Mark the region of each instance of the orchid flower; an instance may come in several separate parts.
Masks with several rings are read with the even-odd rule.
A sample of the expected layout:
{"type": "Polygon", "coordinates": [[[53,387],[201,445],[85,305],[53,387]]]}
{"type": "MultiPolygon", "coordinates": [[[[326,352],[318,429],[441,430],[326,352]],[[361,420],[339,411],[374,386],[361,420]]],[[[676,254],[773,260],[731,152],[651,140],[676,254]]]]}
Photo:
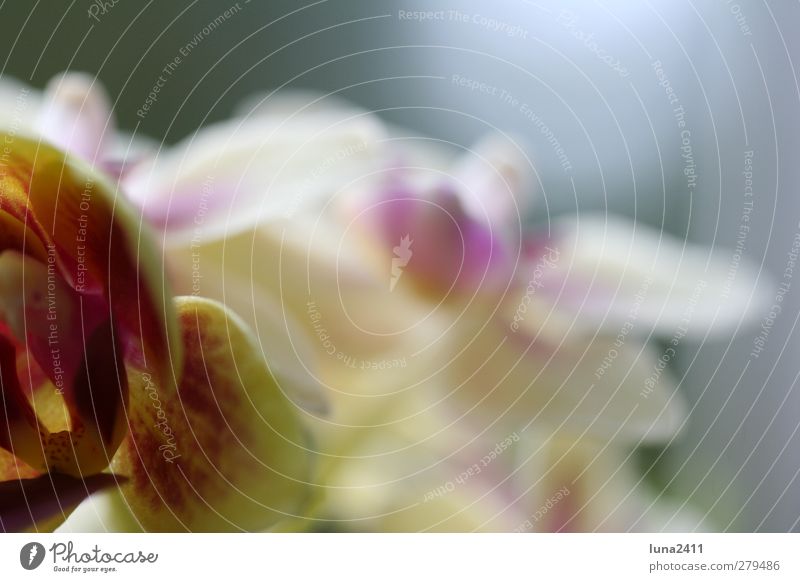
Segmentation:
{"type": "MultiPolygon", "coordinates": [[[[444,320],[431,352],[436,354],[433,366],[414,352],[421,365],[401,379],[406,388],[436,390],[436,395],[404,417],[439,414],[439,432],[418,433],[416,444],[461,424],[467,448],[451,438],[450,454],[440,457],[468,467],[484,457],[474,449],[492,450],[492,441],[509,434],[524,434],[513,458],[508,455],[470,481],[472,485],[491,477],[469,505],[461,498],[452,510],[452,519],[459,519],[465,506],[503,507],[493,519],[475,522],[475,529],[508,529],[507,519],[533,514],[560,486],[569,486],[574,495],[559,508],[557,521],[536,521],[532,530],[658,529],[654,516],[663,504],[641,503],[649,494],[625,462],[638,444],[670,442],[685,422],[685,405],[665,367],[682,343],[721,333],[752,319],[767,295],[755,269],[743,264],[732,281],[726,262],[645,226],[603,216],[580,215],[573,221],[562,219],[537,232],[527,229],[521,215],[531,202],[525,195],[527,161],[510,140],[493,137],[467,152],[447,170],[413,161],[388,167],[384,185],[363,187],[342,202],[346,211],[327,220],[341,224],[336,236],[360,240],[354,247],[370,249],[360,257],[377,279],[384,278],[400,243],[410,240],[413,255],[404,267],[401,281],[387,294],[396,294],[403,284],[418,297],[427,298],[432,312],[444,320]],[[609,492],[624,491],[618,507],[608,504],[609,492]],[[647,342],[654,336],[667,342],[661,351],[647,342]],[[620,486],[621,475],[630,477],[627,488],[620,486]],[[593,476],[594,485],[580,484],[589,476],[593,476]]],[[[370,509],[372,516],[391,515],[393,529],[398,516],[416,506],[425,518],[432,514],[431,504],[416,505],[413,497],[370,509]]],[[[362,442],[355,461],[340,464],[343,491],[358,495],[359,483],[346,475],[348,467],[382,455],[362,442]]],[[[457,529],[455,522],[428,520],[415,521],[432,528],[457,529]]],[[[381,420],[391,426],[405,420],[400,414],[381,420]]],[[[439,475],[439,487],[460,473],[450,468],[449,478],[439,475]]],[[[346,303],[347,291],[340,278],[339,298],[346,303]]],[[[398,488],[407,488],[411,480],[397,478],[398,488]]],[[[468,492],[456,486],[452,499],[468,492]]],[[[405,465],[405,475],[414,475],[413,465],[405,465]]]]}
{"type": "Polygon", "coordinates": [[[261,349],[278,354],[277,369],[294,370],[301,385],[312,379],[325,387],[330,401],[330,416],[319,415],[324,403],[304,401],[305,418],[317,436],[321,461],[315,480],[320,495],[314,519],[355,529],[520,531],[654,528],[652,518],[665,508],[638,482],[630,464],[630,452],[642,443],[669,443],[685,421],[685,406],[666,367],[681,342],[725,332],[750,316],[763,299],[756,273],[742,263],[734,281],[727,276],[727,266],[705,252],[636,223],[585,214],[531,231],[527,218],[535,189],[531,162],[507,136],[493,137],[457,158],[445,146],[389,129],[370,113],[307,96],[272,107],[269,98],[249,109],[247,115],[201,130],[173,148],[155,154],[122,176],[123,188],[148,222],[159,231],[173,283],[180,292],[207,295],[236,310],[256,332],[261,349]],[[526,526],[562,487],[569,491],[553,513],[526,526]],[[668,343],[661,352],[650,341],[657,337],[668,343]]]}
{"type": "MultiPolygon", "coordinates": [[[[3,413],[0,420],[0,528],[6,531],[55,528],[81,500],[100,490],[113,490],[128,522],[109,526],[164,531],[264,530],[304,512],[311,462],[305,430],[247,325],[218,302],[197,296],[173,298],[149,229],[141,225],[110,179],[116,175],[104,161],[95,170],[79,159],[99,158],[107,125],[98,111],[85,115],[71,92],[63,114],[40,125],[42,109],[33,110],[32,116],[0,120],[7,128],[0,136],[0,330],[0,376],[3,413]],[[73,153],[68,155],[41,140],[51,138],[73,153]]],[[[84,95],[83,106],[104,105],[84,95]]]]}

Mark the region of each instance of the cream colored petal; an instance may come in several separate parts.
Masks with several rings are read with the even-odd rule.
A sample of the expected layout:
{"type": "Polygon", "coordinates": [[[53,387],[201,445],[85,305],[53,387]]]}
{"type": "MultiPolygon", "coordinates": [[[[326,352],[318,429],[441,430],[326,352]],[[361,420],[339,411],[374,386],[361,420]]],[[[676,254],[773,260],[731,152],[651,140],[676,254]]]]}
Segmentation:
{"type": "Polygon", "coordinates": [[[157,154],[155,158],[132,169],[123,180],[126,191],[152,224],[163,231],[168,243],[187,243],[201,231],[204,238],[218,238],[234,235],[252,228],[262,221],[293,216],[300,208],[326,200],[354,180],[362,179],[373,171],[381,151],[382,127],[373,117],[366,115],[342,117],[334,113],[330,115],[311,115],[293,117],[263,116],[231,120],[206,127],[176,146],[157,154]]]}
{"type": "Polygon", "coordinates": [[[524,144],[509,136],[502,134],[491,134],[480,141],[472,148],[463,154],[456,164],[453,173],[463,203],[473,217],[486,223],[502,234],[518,240],[520,231],[527,219],[532,208],[535,193],[534,168],[532,162],[525,153],[524,144]]]}
{"type": "Polygon", "coordinates": [[[538,280],[538,298],[560,318],[569,320],[572,331],[593,333],[599,329],[616,334],[622,322],[631,321],[639,335],[670,335],[676,333],[701,338],[707,333],[726,333],[741,323],[747,324],[757,316],[766,299],[767,277],[745,260],[739,260],[733,255],[695,246],[641,224],[602,216],[582,215],[573,221],[563,221],[556,226],[549,245],[558,251],[559,258],[538,280]]]}
{"type": "Polygon", "coordinates": [[[518,482],[528,484],[526,501],[530,515],[519,531],[564,532],[595,532],[661,531],[664,523],[674,516],[675,531],[704,530],[704,521],[698,512],[686,508],[680,509],[666,497],[660,496],[646,482],[636,464],[636,457],[631,448],[587,439],[575,440],[531,431],[526,433],[519,450],[518,482]]]}
{"type": "MultiPolygon", "coordinates": [[[[424,348],[433,308],[406,291],[390,289],[391,265],[386,263],[384,273],[376,272],[368,250],[330,221],[317,224],[309,218],[299,216],[291,221],[266,223],[258,229],[219,241],[201,239],[198,246],[170,246],[167,251],[173,282],[179,292],[216,298],[245,318],[258,333],[264,346],[274,341],[268,319],[276,320],[286,346],[299,348],[288,358],[299,366],[308,360],[323,370],[319,382],[340,370],[346,376],[373,371],[383,372],[410,365],[415,351],[424,348]],[[315,356],[307,358],[303,346],[309,345],[315,356]]],[[[335,390],[348,390],[347,381],[331,386],[335,390]]]]}
{"type": "Polygon", "coordinates": [[[314,428],[320,448],[320,479],[325,491],[324,502],[315,514],[317,528],[324,523],[329,529],[351,531],[510,531],[520,519],[520,506],[515,504],[508,477],[514,457],[512,447],[516,438],[499,439],[449,415],[450,409],[437,403],[435,398],[442,392],[427,384],[416,389],[373,397],[360,405],[336,409],[337,414],[328,422],[314,428]],[[501,454],[493,453],[497,447],[501,454]]]}
{"type": "Polygon", "coordinates": [[[674,434],[683,422],[683,404],[674,384],[655,351],[632,339],[618,345],[613,337],[551,339],[515,332],[504,322],[476,313],[464,317],[450,335],[453,357],[451,361],[442,363],[442,370],[450,379],[451,393],[448,400],[464,414],[492,420],[506,426],[543,428],[548,432],[557,431],[636,443],[640,440],[663,440],[674,434]]]}
{"type": "Polygon", "coordinates": [[[97,79],[88,74],[67,72],[51,79],[44,91],[44,103],[37,122],[37,128],[41,135],[58,147],[91,162],[103,159],[107,145],[113,142],[116,126],[111,107],[111,102],[103,87],[97,79]]]}
{"type": "Polygon", "coordinates": [[[30,136],[35,134],[37,119],[41,109],[43,100],[40,92],[3,74],[0,80],[0,129],[10,134],[18,134],[30,136]]]}

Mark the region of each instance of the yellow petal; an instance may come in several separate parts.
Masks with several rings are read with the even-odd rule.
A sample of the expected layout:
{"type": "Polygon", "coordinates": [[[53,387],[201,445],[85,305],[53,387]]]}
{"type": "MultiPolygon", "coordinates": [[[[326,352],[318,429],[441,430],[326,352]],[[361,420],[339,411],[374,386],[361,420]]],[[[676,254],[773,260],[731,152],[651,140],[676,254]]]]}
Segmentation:
{"type": "MultiPolygon", "coordinates": [[[[3,256],[0,317],[16,332],[16,344],[6,346],[8,361],[28,349],[54,382],[58,382],[57,367],[74,373],[63,375],[70,413],[70,430],[43,436],[44,447],[38,442],[41,431],[28,411],[23,415],[28,426],[17,429],[15,451],[38,469],[50,469],[76,476],[95,473],[106,467],[125,431],[124,407],[128,392],[121,363],[151,370],[163,382],[171,381],[171,366],[179,367],[180,353],[177,340],[168,351],[168,338],[176,334],[158,257],[124,202],[117,199],[115,188],[83,163],[44,143],[0,133],[4,147],[0,161],[0,248],[3,256]],[[33,302],[36,314],[31,313],[31,297],[44,298],[46,289],[48,302],[58,296],[58,309],[50,312],[50,304],[33,302]],[[59,344],[50,343],[57,331],[59,344]]],[[[24,409],[29,408],[17,397],[24,409]]]]}
{"type": "MultiPolygon", "coordinates": [[[[15,250],[47,263],[49,250],[53,249],[57,274],[79,294],[101,295],[109,305],[118,325],[135,338],[126,346],[137,359],[142,359],[164,379],[168,378],[170,360],[163,358],[168,340],[176,346],[169,293],[165,286],[160,257],[149,237],[113,185],[82,162],[46,144],[0,133],[0,141],[6,144],[0,163],[0,250],[15,250]]],[[[180,354],[173,349],[170,354],[173,365],[178,365],[180,354]]]]}
{"type": "Polygon", "coordinates": [[[148,375],[130,376],[131,432],[112,463],[115,470],[132,478],[121,492],[134,515],[144,529],[163,531],[194,531],[265,530],[287,517],[299,514],[306,499],[311,457],[305,447],[305,436],[294,409],[278,387],[252,337],[239,318],[214,301],[196,298],[176,299],[180,331],[185,352],[184,366],[177,390],[158,384],[148,375]]]}

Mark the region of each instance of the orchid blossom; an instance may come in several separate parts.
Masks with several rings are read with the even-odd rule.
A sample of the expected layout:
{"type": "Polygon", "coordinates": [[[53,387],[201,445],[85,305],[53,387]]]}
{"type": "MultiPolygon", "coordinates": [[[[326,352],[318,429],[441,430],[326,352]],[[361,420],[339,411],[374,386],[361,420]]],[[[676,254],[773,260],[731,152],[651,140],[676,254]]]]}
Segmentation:
{"type": "MultiPolygon", "coordinates": [[[[530,230],[527,219],[535,190],[533,164],[508,136],[493,136],[456,159],[448,147],[386,127],[373,114],[327,99],[303,95],[282,99],[268,98],[247,109],[246,115],[202,130],[174,148],[138,166],[125,178],[126,188],[147,219],[163,233],[166,254],[178,289],[206,292],[243,314],[267,343],[279,327],[291,359],[316,363],[315,378],[327,388],[332,408],[329,418],[310,418],[321,447],[318,487],[325,492],[316,519],[338,522],[348,528],[400,531],[652,529],[664,507],[630,467],[631,450],[644,443],[668,443],[685,422],[685,405],[666,367],[681,342],[723,332],[749,318],[764,297],[755,272],[742,264],[735,282],[728,279],[726,265],[696,248],[647,227],[606,216],[579,215],[530,230]],[[562,486],[572,494],[550,517],[524,526],[562,486]],[[511,435],[516,437],[502,455],[490,456],[492,465],[451,483],[511,435]],[[668,342],[660,353],[650,341],[656,337],[668,342]]],[[[700,524],[688,510],[673,522],[700,524]]]]}
{"type": "MultiPolygon", "coordinates": [[[[669,511],[674,523],[699,527],[701,520],[683,508],[679,514],[649,490],[631,466],[631,452],[642,443],[669,443],[685,422],[685,407],[666,366],[681,342],[725,331],[752,313],[762,299],[756,275],[743,264],[732,281],[724,265],[698,249],[636,223],[583,214],[530,229],[528,220],[536,190],[532,163],[508,136],[498,135],[459,155],[450,147],[385,126],[376,116],[330,98],[273,95],[246,108],[242,116],[202,129],[173,148],[141,148],[133,163],[113,161],[101,139],[80,151],[117,172],[123,191],[158,236],[171,282],[180,294],[209,296],[239,314],[256,335],[252,341],[289,386],[324,386],[327,400],[312,390],[286,390],[315,435],[320,463],[312,477],[315,510],[306,526],[395,531],[564,531],[656,529],[669,511]],[[656,337],[667,343],[660,351],[650,341],[656,337]]],[[[84,504],[99,528],[137,516],[126,493],[109,504],[84,504]]],[[[87,117],[70,107],[72,121],[87,117]]]]}
{"type": "Polygon", "coordinates": [[[21,94],[35,103],[28,115],[0,121],[7,128],[0,136],[0,340],[0,373],[3,414],[0,418],[0,528],[6,531],[56,528],[82,499],[104,489],[112,491],[121,511],[108,513],[106,527],[169,531],[264,530],[304,512],[311,466],[306,435],[293,406],[245,322],[221,304],[198,296],[173,297],[149,228],[142,225],[111,179],[121,174],[103,148],[110,114],[84,77],[69,77],[42,98],[26,89],[21,94]],[[70,155],[44,142],[58,142],[70,155]],[[118,514],[129,521],[115,523],[118,514]]]}

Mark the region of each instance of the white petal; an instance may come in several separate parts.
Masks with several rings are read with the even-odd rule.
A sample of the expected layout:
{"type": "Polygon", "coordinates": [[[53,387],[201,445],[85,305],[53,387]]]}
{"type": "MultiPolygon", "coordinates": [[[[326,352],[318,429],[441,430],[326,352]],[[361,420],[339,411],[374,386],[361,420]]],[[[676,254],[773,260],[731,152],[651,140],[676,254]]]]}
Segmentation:
{"type": "Polygon", "coordinates": [[[463,154],[454,169],[454,178],[462,195],[462,201],[466,209],[474,218],[486,222],[491,227],[499,231],[518,232],[527,219],[533,203],[534,191],[534,169],[531,161],[524,152],[523,145],[510,137],[499,134],[492,134],[478,143],[469,151],[463,154]]]}
{"type": "Polygon", "coordinates": [[[273,115],[231,120],[204,128],[175,147],[161,153],[151,162],[132,169],[124,181],[126,191],[153,224],[164,229],[168,239],[180,242],[190,240],[200,224],[205,237],[219,237],[236,234],[266,220],[292,216],[299,207],[329,198],[351,182],[369,174],[380,149],[382,126],[371,116],[340,117],[335,112],[331,115],[321,114],[291,117],[273,115]]]}
{"type": "Polygon", "coordinates": [[[45,103],[38,121],[38,129],[43,136],[60,148],[91,161],[98,160],[103,157],[107,143],[111,143],[115,130],[115,123],[111,109],[111,103],[104,89],[94,77],[81,73],[66,73],[51,79],[44,92],[45,103]]]}
{"type": "Polygon", "coordinates": [[[592,333],[599,330],[617,335],[624,322],[630,322],[639,335],[649,336],[651,332],[661,335],[678,334],[702,338],[706,332],[727,333],[739,323],[749,323],[766,301],[766,277],[746,261],[734,262],[733,253],[714,253],[709,249],[689,244],[646,226],[616,218],[582,215],[573,221],[563,221],[557,225],[550,244],[558,249],[560,256],[554,267],[545,270],[538,296],[562,319],[567,318],[576,330],[592,333]]]}
{"type": "Polygon", "coordinates": [[[42,104],[42,98],[39,92],[19,82],[4,75],[0,79],[0,128],[7,132],[28,135],[35,134],[37,120],[42,104]]]}
{"type": "Polygon", "coordinates": [[[262,92],[251,95],[244,99],[235,109],[235,116],[242,118],[257,116],[290,118],[294,116],[308,116],[318,114],[329,117],[335,114],[341,118],[364,115],[368,110],[359,107],[336,94],[327,94],[308,89],[283,89],[277,92],[262,92]]]}

